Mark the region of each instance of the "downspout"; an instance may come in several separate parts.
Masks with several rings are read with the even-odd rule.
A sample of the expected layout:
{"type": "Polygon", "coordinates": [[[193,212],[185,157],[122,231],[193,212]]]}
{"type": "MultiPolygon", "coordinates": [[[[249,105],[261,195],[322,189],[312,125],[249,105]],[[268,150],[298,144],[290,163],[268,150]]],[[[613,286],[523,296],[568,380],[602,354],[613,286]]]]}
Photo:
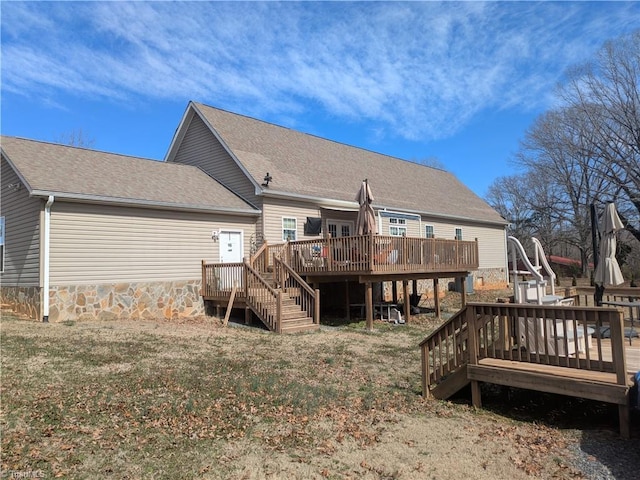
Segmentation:
{"type": "Polygon", "coordinates": [[[45,212],[43,234],[44,235],[43,248],[43,322],[48,324],[49,318],[49,280],[50,258],[50,219],[51,207],[55,200],[53,195],[49,195],[48,199],[45,205],[45,212]]]}

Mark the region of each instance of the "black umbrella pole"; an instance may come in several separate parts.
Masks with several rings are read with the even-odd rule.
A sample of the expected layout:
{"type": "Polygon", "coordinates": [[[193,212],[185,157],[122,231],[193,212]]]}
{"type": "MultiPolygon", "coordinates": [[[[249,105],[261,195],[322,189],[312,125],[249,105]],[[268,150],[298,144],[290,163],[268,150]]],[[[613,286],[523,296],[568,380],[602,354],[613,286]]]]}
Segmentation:
{"type": "MultiPolygon", "coordinates": [[[[594,271],[594,276],[599,262],[598,227],[598,221],[595,203],[591,203],[590,208],[592,243],[593,255],[594,271]]],[[[604,286],[595,283],[594,301],[596,306],[602,306],[602,302],[604,290],[604,286]]]]}

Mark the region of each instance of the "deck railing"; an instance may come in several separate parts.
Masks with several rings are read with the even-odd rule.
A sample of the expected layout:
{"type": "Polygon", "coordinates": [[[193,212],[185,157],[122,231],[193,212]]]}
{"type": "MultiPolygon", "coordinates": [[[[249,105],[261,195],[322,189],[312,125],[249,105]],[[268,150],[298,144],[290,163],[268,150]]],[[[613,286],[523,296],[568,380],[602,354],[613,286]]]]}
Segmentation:
{"type": "MultiPolygon", "coordinates": [[[[640,298],[640,287],[605,287],[603,295],[603,301],[616,301],[621,302],[639,300],[640,298]]],[[[594,301],[595,287],[571,287],[567,293],[574,298],[577,305],[588,306],[594,306],[594,301]]]]}
{"type": "Polygon", "coordinates": [[[353,236],[290,242],[285,248],[291,265],[300,273],[324,273],[337,274],[355,272],[379,273],[471,271],[478,268],[478,241],[467,241],[374,235],[353,236]]]}
{"type": "Polygon", "coordinates": [[[245,297],[244,263],[238,262],[239,263],[211,264],[207,264],[203,259],[202,264],[202,296],[208,298],[217,298],[224,299],[230,296],[233,286],[237,286],[236,298],[240,299],[245,297]]]}
{"type": "Polygon", "coordinates": [[[463,365],[476,362],[483,357],[604,372],[615,372],[620,384],[626,381],[622,316],[617,310],[609,308],[548,306],[513,304],[471,304],[421,342],[423,391],[425,395],[429,394],[430,386],[436,384],[463,365]],[[610,339],[604,340],[604,331],[610,339]]]}

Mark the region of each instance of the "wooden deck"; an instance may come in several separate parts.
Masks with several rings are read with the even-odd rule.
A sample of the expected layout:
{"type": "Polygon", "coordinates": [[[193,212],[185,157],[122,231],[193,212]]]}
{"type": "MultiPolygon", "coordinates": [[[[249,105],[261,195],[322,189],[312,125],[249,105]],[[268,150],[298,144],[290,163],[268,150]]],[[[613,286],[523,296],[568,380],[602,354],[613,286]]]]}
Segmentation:
{"type": "Polygon", "coordinates": [[[466,241],[373,235],[356,236],[289,242],[279,251],[280,255],[300,274],[318,281],[318,277],[330,277],[334,282],[339,277],[362,277],[363,284],[367,277],[379,278],[410,275],[414,278],[434,278],[460,274],[478,269],[478,241],[466,241]]]}
{"type": "Polygon", "coordinates": [[[461,388],[470,383],[472,388],[472,401],[475,406],[481,406],[479,381],[596,400],[618,405],[621,435],[629,436],[629,390],[633,383],[633,376],[640,368],[640,339],[624,338],[624,322],[622,313],[612,308],[569,306],[547,306],[520,304],[470,304],[421,343],[422,361],[423,395],[447,398],[461,388]],[[596,333],[607,327],[610,338],[602,338],[596,333]]]}
{"type": "MultiPolygon", "coordinates": [[[[402,279],[405,298],[408,298],[408,280],[433,279],[437,310],[439,315],[437,278],[465,278],[472,271],[478,268],[478,241],[466,241],[373,235],[354,236],[290,242],[274,245],[264,244],[251,258],[239,263],[202,263],[202,296],[205,301],[213,302],[218,309],[230,298],[233,287],[237,286],[234,306],[242,306],[255,312],[269,328],[276,331],[281,329],[281,318],[275,306],[268,313],[261,305],[277,305],[281,286],[292,301],[304,303],[306,313],[311,317],[313,312],[315,325],[319,324],[319,293],[318,284],[327,282],[356,281],[365,284],[365,297],[367,328],[373,329],[372,283],[402,279]],[[290,298],[291,292],[305,292],[302,297],[290,298]],[[295,286],[287,284],[294,281],[295,286]]],[[[462,281],[463,294],[466,284],[462,281]]]]}

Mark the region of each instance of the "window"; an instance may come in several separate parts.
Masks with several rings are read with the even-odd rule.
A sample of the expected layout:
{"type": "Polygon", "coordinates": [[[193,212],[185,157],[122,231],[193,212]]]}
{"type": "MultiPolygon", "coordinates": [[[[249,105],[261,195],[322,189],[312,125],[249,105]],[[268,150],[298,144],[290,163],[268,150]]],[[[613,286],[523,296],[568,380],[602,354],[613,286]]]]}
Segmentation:
{"type": "Polygon", "coordinates": [[[350,235],[350,226],[348,225],[342,225],[341,228],[341,233],[343,237],[351,236],[350,235]]]}
{"type": "Polygon", "coordinates": [[[337,225],[335,224],[329,224],[328,227],[329,234],[331,238],[336,238],[337,236],[337,225]]]}
{"type": "Polygon", "coordinates": [[[390,236],[406,236],[407,233],[406,220],[405,218],[400,218],[392,217],[388,219],[390,224],[389,231],[390,236]]]}
{"type": "Polygon", "coordinates": [[[297,222],[296,218],[283,218],[282,222],[283,228],[283,241],[295,241],[297,237],[296,232],[297,234],[297,222]]]}
{"type": "Polygon", "coordinates": [[[463,239],[462,230],[461,228],[456,228],[455,231],[455,239],[457,240],[461,240],[463,239]]]}
{"type": "Polygon", "coordinates": [[[4,272],[4,261],[5,239],[5,217],[3,216],[1,217],[0,218],[0,272],[4,272]]]}
{"type": "Polygon", "coordinates": [[[426,225],[425,228],[425,238],[434,238],[434,226],[432,225],[426,225]]]}

